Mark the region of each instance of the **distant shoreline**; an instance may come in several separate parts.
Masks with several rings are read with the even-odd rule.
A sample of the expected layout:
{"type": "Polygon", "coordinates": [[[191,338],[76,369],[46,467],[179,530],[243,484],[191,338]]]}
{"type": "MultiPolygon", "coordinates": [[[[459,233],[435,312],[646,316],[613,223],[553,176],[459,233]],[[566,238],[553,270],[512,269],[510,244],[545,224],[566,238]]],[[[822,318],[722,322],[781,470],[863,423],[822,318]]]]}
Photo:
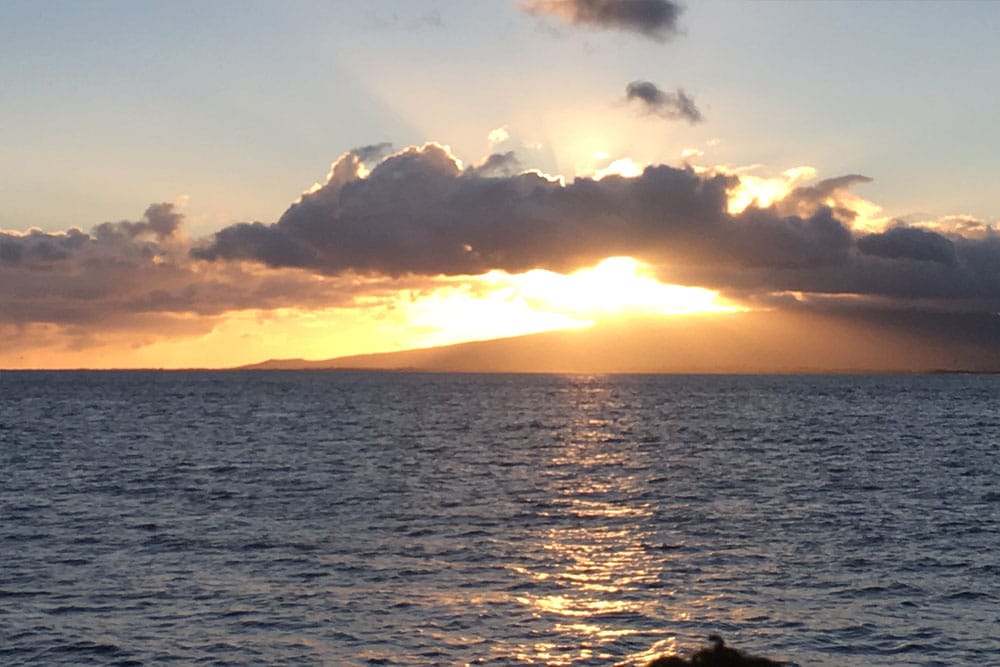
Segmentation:
{"type": "Polygon", "coordinates": [[[0,368],[0,373],[190,373],[194,372],[215,373],[232,373],[255,372],[269,373],[308,372],[337,373],[466,375],[606,375],[629,376],[809,376],[926,376],[949,375],[1000,375],[1000,370],[944,369],[912,370],[882,370],[860,369],[833,370],[825,369],[735,371],[598,371],[576,370],[569,371],[547,370],[532,371],[518,370],[456,370],[414,367],[388,367],[384,368],[323,366],[265,366],[261,363],[238,367],[136,368],[0,368]]]}

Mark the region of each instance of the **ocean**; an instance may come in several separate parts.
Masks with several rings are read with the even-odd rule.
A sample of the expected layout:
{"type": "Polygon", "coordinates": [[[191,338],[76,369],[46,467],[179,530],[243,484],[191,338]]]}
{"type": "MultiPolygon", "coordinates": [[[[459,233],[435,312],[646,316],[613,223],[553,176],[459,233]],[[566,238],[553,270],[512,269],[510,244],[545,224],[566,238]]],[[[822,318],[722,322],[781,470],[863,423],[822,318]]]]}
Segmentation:
{"type": "Polygon", "coordinates": [[[468,375],[355,372],[0,372],[0,664],[146,665],[643,665],[657,654],[692,651],[718,632],[729,645],[799,665],[1000,665],[1000,377],[983,375],[871,376],[468,375]]]}

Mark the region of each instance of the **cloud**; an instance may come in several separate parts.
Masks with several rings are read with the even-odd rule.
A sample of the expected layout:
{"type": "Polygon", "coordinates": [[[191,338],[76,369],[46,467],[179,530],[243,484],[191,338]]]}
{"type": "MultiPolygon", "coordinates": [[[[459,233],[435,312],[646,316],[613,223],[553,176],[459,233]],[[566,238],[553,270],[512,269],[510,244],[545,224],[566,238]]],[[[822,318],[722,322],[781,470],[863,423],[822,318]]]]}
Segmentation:
{"type": "Polygon", "coordinates": [[[704,119],[692,98],[679,88],[673,92],[662,91],[654,84],[648,81],[637,80],[628,84],[626,88],[626,101],[638,103],[645,113],[657,115],[670,120],[686,120],[693,125],[700,122],[704,119]]]}
{"type": "Polygon", "coordinates": [[[812,185],[796,187],[783,201],[786,206],[793,206],[795,210],[799,210],[801,206],[806,205],[812,208],[825,204],[826,200],[858,184],[870,183],[873,179],[869,177],[857,174],[851,174],[822,180],[812,185]]]}
{"type": "Polygon", "coordinates": [[[953,268],[958,262],[955,245],[952,241],[939,234],[917,228],[899,226],[882,233],[872,234],[859,238],[857,242],[858,249],[865,254],[885,258],[936,262],[953,268]]]}
{"type": "Polygon", "coordinates": [[[0,326],[22,331],[30,325],[54,326],[73,338],[84,339],[102,331],[127,330],[160,335],[185,328],[200,334],[213,318],[234,310],[292,307],[317,308],[350,305],[357,294],[382,292],[384,280],[359,281],[357,277],[325,278],[295,270],[276,270],[233,263],[204,264],[190,259],[191,243],[183,233],[184,216],[169,202],[150,205],[140,220],[97,224],[89,233],[74,228],[57,234],[33,230],[22,233],[0,231],[0,326]]]}
{"type": "Polygon", "coordinates": [[[520,5],[527,11],[536,15],[549,15],[572,24],[636,32],[657,40],[662,40],[679,32],[679,18],[683,10],[679,4],[670,0],[524,0],[520,5]]]}
{"type": "Polygon", "coordinates": [[[797,187],[777,203],[779,210],[785,215],[809,215],[820,207],[833,206],[840,218],[853,220],[857,213],[842,202],[852,186],[872,182],[871,178],[856,173],[843,176],[825,179],[811,185],[797,187]]]}
{"type": "Polygon", "coordinates": [[[292,204],[275,223],[247,222],[229,225],[207,238],[191,240],[185,232],[183,214],[170,203],[152,204],[138,220],[101,223],[89,230],[0,232],[0,329],[30,338],[32,327],[53,327],[82,342],[110,329],[136,332],[137,339],[188,330],[195,335],[231,311],[352,307],[360,296],[388,297],[404,286],[433,286],[443,276],[479,275],[495,269],[516,273],[538,268],[567,273],[610,256],[631,256],[654,265],[661,281],[716,289],[733,298],[764,307],[825,311],[835,307],[845,316],[901,322],[922,312],[943,332],[949,314],[959,313],[973,324],[1000,312],[1000,235],[991,225],[967,219],[915,224],[896,223],[875,232],[856,225],[849,188],[870,179],[851,174],[798,187],[770,206],[754,205],[730,213],[729,198],[740,186],[739,175],[652,164],[636,175],[564,180],[524,170],[513,152],[495,154],[466,168],[442,145],[431,143],[383,157],[387,145],[366,146],[344,154],[332,165],[327,181],[292,204]]]}
{"type": "Polygon", "coordinates": [[[495,153],[490,155],[480,164],[466,170],[465,174],[469,176],[490,177],[510,177],[515,175],[523,169],[514,151],[509,151],[504,153],[495,153]]]}
{"type": "Polygon", "coordinates": [[[786,292],[826,295],[852,299],[877,298],[936,311],[971,311],[1000,312],[1000,244],[994,240],[954,240],[956,255],[954,263],[944,263],[941,257],[881,256],[863,251],[856,242],[840,259],[810,266],[740,266],[722,263],[692,262],[663,267],[659,275],[662,280],[709,286],[736,297],[758,296],[786,292]]]}
{"type": "Polygon", "coordinates": [[[195,258],[211,261],[257,261],[273,267],[300,268],[331,276],[346,272],[387,276],[480,274],[493,269],[519,272],[535,268],[569,271],[613,255],[629,255],[662,267],[662,277],[676,283],[705,286],[741,295],[790,291],[934,301],[935,307],[992,308],[1000,299],[1000,241],[992,232],[970,237],[899,225],[874,235],[852,229],[853,213],[839,203],[847,187],[870,179],[852,174],[796,189],[785,200],[766,207],[752,205],[733,215],[727,211],[728,193],[738,185],[738,176],[695,172],[691,167],[651,166],[635,177],[578,178],[567,184],[532,171],[516,173],[513,154],[494,155],[478,166],[465,168],[441,145],[429,144],[389,156],[363,178],[353,154],[344,155],[334,164],[329,182],[289,208],[275,224],[245,223],[228,226],[194,248],[195,258]]]}
{"type": "MultiPolygon", "coordinates": [[[[690,171],[665,167],[648,170],[639,179],[606,178],[600,181],[578,179],[569,185],[531,171],[508,175],[484,174],[479,167],[463,170],[453,156],[437,143],[396,153],[375,167],[367,178],[360,177],[353,154],[342,156],[330,171],[334,175],[326,185],[289,208],[275,225],[239,224],[219,231],[209,244],[195,249],[195,257],[212,260],[237,259],[261,261],[272,266],[308,268],[328,275],[347,270],[386,274],[477,274],[496,268],[516,272],[533,268],[570,269],[612,254],[630,254],[657,237],[668,238],[697,227],[696,221],[717,222],[725,203],[728,177],[705,180],[690,171]],[[671,198],[670,206],[656,211],[663,198],[671,198]],[[669,220],[655,220],[662,211],[669,220]]],[[[484,163],[490,165],[502,160],[493,156],[484,163]]]]}
{"type": "Polygon", "coordinates": [[[381,142],[376,144],[368,145],[352,149],[351,153],[355,155],[359,162],[366,165],[372,165],[378,162],[392,152],[393,147],[390,142],[381,142]]]}
{"type": "Polygon", "coordinates": [[[24,234],[0,232],[0,266],[22,265],[35,266],[47,264],[63,259],[87,241],[88,237],[78,230],[74,229],[62,234],[49,234],[33,228],[24,234]]]}
{"type": "Polygon", "coordinates": [[[656,262],[675,259],[751,267],[813,267],[843,261],[852,247],[851,232],[825,208],[808,217],[781,216],[773,209],[750,208],[734,218],[726,213],[727,193],[736,183],[735,176],[701,176],[690,169],[653,165],[634,178],[609,175],[599,181],[580,177],[568,185],[533,172],[512,173],[512,154],[490,156],[481,166],[464,169],[441,145],[429,144],[393,155],[375,167],[367,178],[345,176],[357,161],[352,154],[343,155],[331,170],[331,181],[289,208],[276,224],[243,223],[220,230],[209,243],[194,249],[194,257],[209,260],[255,260],[272,266],[305,268],[332,276],[344,271],[393,275],[479,274],[496,268],[515,273],[539,267],[563,272],[614,255],[630,255],[656,262]]]}

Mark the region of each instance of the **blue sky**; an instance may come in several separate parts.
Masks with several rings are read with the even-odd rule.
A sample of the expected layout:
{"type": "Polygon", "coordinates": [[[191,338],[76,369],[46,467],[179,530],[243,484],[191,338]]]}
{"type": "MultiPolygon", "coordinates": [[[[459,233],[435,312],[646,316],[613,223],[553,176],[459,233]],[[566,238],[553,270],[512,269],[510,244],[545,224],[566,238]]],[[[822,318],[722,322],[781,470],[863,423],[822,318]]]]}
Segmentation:
{"type": "Polygon", "coordinates": [[[488,152],[487,133],[506,126],[514,139],[543,149],[522,151],[522,163],[572,177],[575,168],[563,125],[592,139],[595,150],[675,165],[683,148],[705,149],[704,164],[763,165],[764,173],[809,164],[823,177],[859,172],[876,180],[858,190],[896,216],[966,214],[993,221],[1000,212],[992,184],[998,181],[1000,90],[998,83],[1000,4],[985,2],[689,2],[680,21],[685,33],[662,43],[624,32],[574,28],[520,11],[514,1],[230,2],[69,2],[8,0],[0,4],[0,164],[0,228],[54,230],[134,217],[151,202],[188,197],[186,212],[198,231],[239,220],[273,221],[302,190],[323,177],[332,159],[354,147],[388,140],[398,147],[434,140],[449,145],[462,160],[476,162],[488,152]],[[691,93],[706,117],[694,126],[639,117],[619,103],[626,83],[637,78],[691,93]]]}

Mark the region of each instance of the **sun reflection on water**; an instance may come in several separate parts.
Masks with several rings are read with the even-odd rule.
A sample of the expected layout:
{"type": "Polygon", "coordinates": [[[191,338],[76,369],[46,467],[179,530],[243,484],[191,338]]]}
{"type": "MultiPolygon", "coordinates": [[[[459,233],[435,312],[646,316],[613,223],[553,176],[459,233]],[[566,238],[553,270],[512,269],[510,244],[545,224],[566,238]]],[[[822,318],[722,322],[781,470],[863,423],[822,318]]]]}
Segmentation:
{"type": "Polygon", "coordinates": [[[619,665],[644,664],[654,655],[676,652],[676,638],[650,626],[650,619],[664,619],[665,609],[659,595],[651,595],[663,579],[663,561],[648,547],[654,538],[649,531],[655,510],[643,497],[642,479],[631,468],[629,444],[622,436],[622,425],[603,415],[613,411],[613,401],[601,383],[581,382],[567,396],[567,409],[576,414],[559,447],[552,454],[545,471],[555,499],[541,514],[554,524],[535,535],[544,556],[512,570],[533,584],[515,599],[529,610],[534,618],[551,624],[551,633],[561,641],[544,641],[517,647],[516,658],[526,664],[566,665],[611,659],[622,652],[620,646],[612,653],[612,646],[642,632],[646,640],[637,644],[637,653],[619,665]],[[648,638],[650,634],[660,637],[650,647],[648,638]]]}

